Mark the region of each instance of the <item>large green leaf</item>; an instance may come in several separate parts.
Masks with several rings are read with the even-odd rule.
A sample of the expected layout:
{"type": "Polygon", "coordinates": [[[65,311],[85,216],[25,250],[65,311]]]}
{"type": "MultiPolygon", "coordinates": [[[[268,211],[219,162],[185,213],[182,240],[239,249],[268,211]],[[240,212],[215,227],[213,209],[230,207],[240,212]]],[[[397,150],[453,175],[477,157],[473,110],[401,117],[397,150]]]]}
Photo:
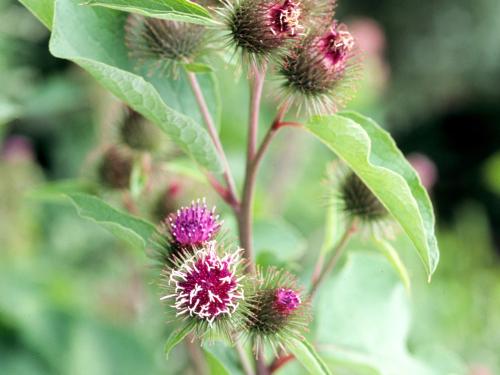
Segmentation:
{"type": "MultiPolygon", "coordinates": [[[[168,87],[177,84],[165,78],[159,77],[146,78],[133,72],[133,63],[129,60],[127,50],[124,44],[124,26],[126,14],[108,9],[79,6],[71,0],[57,0],[56,2],[52,37],[50,41],[50,50],[54,56],[71,60],[81,66],[116,96],[157,125],[176,143],[202,166],[215,172],[220,172],[222,168],[215,149],[206,131],[196,121],[179,111],[179,109],[190,113],[198,113],[193,107],[184,105],[185,101],[179,100],[170,102],[175,90],[169,90],[168,87]],[[173,105],[178,105],[174,110],[173,105]]],[[[191,95],[181,95],[177,94],[177,98],[186,97],[190,99],[191,95]]],[[[212,78],[207,73],[200,80],[212,78]]]]}
{"type": "Polygon", "coordinates": [[[294,339],[287,343],[287,348],[303,366],[307,369],[309,374],[316,375],[326,375],[330,374],[330,371],[318,354],[314,348],[307,340],[303,339],[303,340],[294,339]]]}
{"type": "Polygon", "coordinates": [[[401,226],[412,241],[418,252],[430,277],[435,270],[440,256],[434,231],[435,220],[431,203],[425,188],[421,185],[418,175],[404,157],[389,134],[381,128],[372,120],[352,112],[347,112],[338,115],[322,116],[314,116],[305,127],[315,135],[338,155],[366,184],[380,200],[401,226]]]}
{"type": "Polygon", "coordinates": [[[86,194],[75,193],[68,195],[77,208],[80,216],[94,221],[109,230],[112,234],[138,248],[143,249],[147,246],[151,237],[156,228],[149,222],[119,211],[109,205],[97,197],[86,194]]]}
{"type": "Polygon", "coordinates": [[[84,4],[101,6],[128,12],[136,13],[157,18],[203,24],[215,24],[208,11],[200,5],[187,0],[89,0],[84,4]]]}
{"type": "MultiPolygon", "coordinates": [[[[419,360],[408,348],[408,336],[410,324],[410,301],[395,271],[381,254],[357,251],[350,253],[345,264],[340,273],[325,282],[318,292],[315,309],[315,342],[321,356],[334,372],[356,375],[364,374],[377,375],[437,375],[454,373],[435,370],[428,362],[419,360]]],[[[448,368],[449,364],[444,358],[440,366],[448,368]]]]}
{"type": "Polygon", "coordinates": [[[48,29],[52,29],[52,25],[54,10],[54,4],[55,0],[19,0],[22,4],[34,14],[48,29]]]}

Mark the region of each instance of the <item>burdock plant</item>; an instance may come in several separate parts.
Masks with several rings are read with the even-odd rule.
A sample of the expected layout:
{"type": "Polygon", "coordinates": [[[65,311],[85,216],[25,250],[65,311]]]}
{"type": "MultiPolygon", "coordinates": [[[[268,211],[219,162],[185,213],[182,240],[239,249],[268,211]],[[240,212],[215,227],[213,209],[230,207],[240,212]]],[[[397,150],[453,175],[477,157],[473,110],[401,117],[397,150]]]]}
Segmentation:
{"type": "MultiPolygon", "coordinates": [[[[334,18],[335,2],[324,0],[226,0],[204,6],[187,0],[148,2],[133,0],[89,1],[95,8],[78,5],[72,0],[57,0],[53,20],[51,8],[42,13],[43,4],[32,9],[52,29],[51,50],[58,57],[74,60],[130,108],[129,116],[120,128],[120,145],[108,145],[98,167],[100,184],[127,192],[126,213],[117,210],[97,196],[71,194],[83,214],[102,224],[119,238],[145,250],[155,261],[154,278],[160,286],[155,304],[164,308],[169,334],[166,346],[167,353],[186,337],[194,373],[206,374],[202,347],[214,368],[226,367],[217,361],[230,360],[229,368],[242,369],[247,374],[268,375],[295,358],[312,374],[326,374],[337,366],[337,360],[325,364],[315,349],[315,331],[314,300],[324,281],[331,277],[351,238],[365,228],[372,234],[389,222],[412,240],[430,278],[436,267],[439,255],[434,232],[434,218],[430,200],[418,177],[387,132],[370,119],[354,112],[340,112],[352,96],[362,66],[357,41],[347,25],[334,18]],[[287,261],[288,242],[284,248],[254,237],[254,200],[258,171],[273,140],[285,127],[309,132],[331,149],[343,163],[343,171],[327,182],[328,204],[322,206],[320,198],[305,193],[300,197],[312,212],[326,212],[324,244],[318,247],[317,230],[301,221],[301,228],[310,240],[299,264],[287,261]],[[234,76],[234,72],[243,69],[250,88],[247,131],[232,118],[222,124],[246,135],[246,150],[232,150],[245,161],[243,173],[234,174],[219,136],[216,77],[220,75],[234,76]],[[183,186],[165,206],[171,210],[153,224],[148,214],[155,191],[169,192],[180,180],[183,186]],[[259,138],[261,105],[264,97],[273,114],[264,136],[259,138]],[[160,140],[144,126],[146,119],[167,135],[171,148],[156,147],[160,140]],[[255,256],[254,242],[266,243],[275,256],[255,256]],[[218,198],[224,223],[212,205],[218,198]],[[198,169],[181,158],[187,153],[198,169]],[[197,198],[199,192],[208,197],[209,204],[197,198]],[[214,341],[218,349],[210,350],[214,341]]],[[[295,170],[289,151],[271,172],[280,177],[281,166],[295,170]]],[[[280,179],[274,181],[284,191],[295,189],[301,182],[280,179]]],[[[384,252],[401,273],[403,266],[397,250],[384,252]]],[[[352,358],[366,358],[354,345],[342,360],[349,365],[352,358]]],[[[281,226],[266,228],[276,243],[281,237],[281,226]]],[[[391,238],[383,236],[368,236],[388,246],[391,238]]],[[[260,216],[272,216],[265,204],[260,204],[260,216]]],[[[102,189],[104,197],[115,203],[109,189],[102,189]]],[[[366,301],[358,300],[360,310],[365,309],[366,301]]],[[[222,93],[228,97],[236,95],[229,89],[222,93]]],[[[326,301],[333,307],[337,300],[326,301]]],[[[304,157],[310,158],[313,148],[304,157]]]]}

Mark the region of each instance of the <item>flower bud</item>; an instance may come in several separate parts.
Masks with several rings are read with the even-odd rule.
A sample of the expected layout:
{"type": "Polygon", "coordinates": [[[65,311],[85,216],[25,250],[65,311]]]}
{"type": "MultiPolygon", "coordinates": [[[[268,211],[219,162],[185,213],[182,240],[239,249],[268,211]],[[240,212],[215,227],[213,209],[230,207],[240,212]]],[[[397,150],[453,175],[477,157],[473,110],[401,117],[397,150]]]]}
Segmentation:
{"type": "Polygon", "coordinates": [[[302,333],[306,331],[309,320],[309,304],[302,301],[299,290],[296,285],[296,279],[290,274],[285,271],[279,271],[271,267],[263,274],[260,270],[251,292],[247,292],[247,309],[244,329],[255,344],[254,350],[258,352],[260,346],[267,341],[275,352],[278,346],[283,349],[288,338],[302,338],[302,333]]]}
{"type": "Polygon", "coordinates": [[[303,7],[299,1],[291,0],[242,0],[233,5],[228,5],[229,9],[224,16],[226,24],[230,32],[230,37],[235,46],[240,49],[246,54],[252,56],[257,60],[267,57],[281,47],[283,47],[287,41],[297,38],[303,31],[302,21],[303,15],[303,7]]]}
{"type": "Polygon", "coordinates": [[[338,205],[340,210],[345,216],[347,221],[356,222],[356,226],[366,235],[373,235],[392,238],[397,227],[389,212],[365,183],[357,175],[342,164],[333,163],[329,171],[329,178],[333,193],[333,199],[338,205]]]}
{"type": "Polygon", "coordinates": [[[150,123],[138,113],[129,108],[127,115],[120,128],[120,134],[123,142],[133,149],[143,151],[153,151],[157,149],[160,143],[161,138],[161,134],[158,128],[150,123]]]}
{"type": "Polygon", "coordinates": [[[132,14],[128,17],[125,29],[125,42],[129,50],[130,57],[137,63],[138,67],[146,67],[150,75],[156,72],[163,73],[169,73],[176,77],[177,74],[176,67],[178,63],[192,62],[194,60],[206,50],[207,40],[207,31],[205,27],[200,25],[177,21],[158,19],[132,14]]]}
{"type": "Polygon", "coordinates": [[[234,316],[238,309],[240,302],[244,300],[244,295],[240,265],[239,250],[222,256],[218,254],[218,245],[216,241],[210,241],[193,254],[185,253],[176,256],[172,266],[165,269],[162,275],[163,286],[165,290],[161,300],[169,302],[168,308],[172,315],[185,321],[195,328],[199,337],[203,336],[212,329],[227,334],[234,330],[230,328],[237,320],[234,316]]]}
{"type": "Polygon", "coordinates": [[[106,150],[102,157],[98,171],[101,182],[106,186],[113,189],[127,189],[129,185],[133,162],[132,155],[124,148],[116,146],[112,146],[106,150]]]}
{"type": "Polygon", "coordinates": [[[288,102],[292,104],[299,104],[299,111],[302,105],[307,105],[309,110],[314,112],[337,111],[348,97],[348,91],[353,89],[353,85],[359,72],[357,55],[354,39],[345,26],[334,21],[332,26],[326,30],[315,31],[311,33],[291,48],[290,52],[283,58],[280,68],[280,73],[283,78],[283,89],[288,102]]]}
{"type": "Polygon", "coordinates": [[[344,204],[344,210],[350,217],[357,218],[364,222],[371,222],[386,218],[388,216],[388,212],[379,200],[358,176],[351,171],[344,179],[340,187],[340,192],[341,198],[344,204]]]}

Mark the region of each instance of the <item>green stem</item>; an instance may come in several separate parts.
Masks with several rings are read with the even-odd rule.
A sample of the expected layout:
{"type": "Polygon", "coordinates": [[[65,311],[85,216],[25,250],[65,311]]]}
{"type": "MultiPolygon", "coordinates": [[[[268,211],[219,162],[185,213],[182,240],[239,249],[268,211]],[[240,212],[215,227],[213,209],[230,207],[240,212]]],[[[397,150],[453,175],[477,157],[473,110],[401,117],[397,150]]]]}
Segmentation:
{"type": "Polygon", "coordinates": [[[326,276],[330,274],[335,266],[338,262],[342,255],[350,239],[356,230],[356,220],[352,220],[347,224],[345,232],[339,241],[331,251],[332,255],[321,272],[317,275],[313,276],[312,283],[309,293],[310,298],[312,299],[317,291],[320,285],[324,280],[326,276]]]}

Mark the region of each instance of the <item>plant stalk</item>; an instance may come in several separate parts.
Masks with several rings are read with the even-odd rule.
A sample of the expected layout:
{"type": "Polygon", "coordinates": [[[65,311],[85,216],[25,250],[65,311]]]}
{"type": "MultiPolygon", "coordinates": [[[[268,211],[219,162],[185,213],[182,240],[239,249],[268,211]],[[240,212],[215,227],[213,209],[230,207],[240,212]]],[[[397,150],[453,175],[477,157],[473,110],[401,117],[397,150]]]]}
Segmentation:
{"type": "Polygon", "coordinates": [[[255,266],[253,258],[253,245],[252,238],[253,232],[252,228],[253,218],[253,204],[255,189],[257,174],[260,164],[271,143],[280,127],[279,122],[275,120],[272,126],[270,127],[263,140],[252,161],[248,165],[246,169],[245,179],[241,204],[241,209],[238,218],[238,223],[240,242],[241,247],[245,250],[245,255],[249,262],[249,271],[254,272],[255,270],[255,266]]]}
{"type": "MultiPolygon", "coordinates": [[[[247,146],[247,154],[244,185],[242,195],[239,214],[237,214],[240,245],[244,250],[245,257],[247,260],[247,268],[249,272],[254,273],[255,269],[252,235],[253,209],[253,201],[258,164],[261,157],[256,150],[262,92],[265,79],[266,66],[264,66],[261,71],[254,65],[252,67],[253,81],[251,85],[251,92],[249,116],[247,146]]],[[[261,144],[259,151],[263,148],[261,144]]]]}
{"type": "Polygon", "coordinates": [[[216,189],[221,196],[236,212],[239,204],[237,198],[235,185],[227,158],[221,142],[214,122],[207,105],[202,91],[196,76],[193,72],[186,72],[187,76],[201,113],[210,136],[223,165],[224,172],[223,173],[227,186],[227,191],[223,194],[216,189]]]}
{"type": "Polygon", "coordinates": [[[312,299],[317,291],[320,285],[324,280],[327,275],[329,275],[341,257],[350,239],[356,230],[356,222],[357,221],[353,220],[349,222],[343,235],[332,251],[332,256],[328,261],[326,265],[320,273],[312,279],[312,284],[310,289],[309,294],[310,299],[312,299]]]}

